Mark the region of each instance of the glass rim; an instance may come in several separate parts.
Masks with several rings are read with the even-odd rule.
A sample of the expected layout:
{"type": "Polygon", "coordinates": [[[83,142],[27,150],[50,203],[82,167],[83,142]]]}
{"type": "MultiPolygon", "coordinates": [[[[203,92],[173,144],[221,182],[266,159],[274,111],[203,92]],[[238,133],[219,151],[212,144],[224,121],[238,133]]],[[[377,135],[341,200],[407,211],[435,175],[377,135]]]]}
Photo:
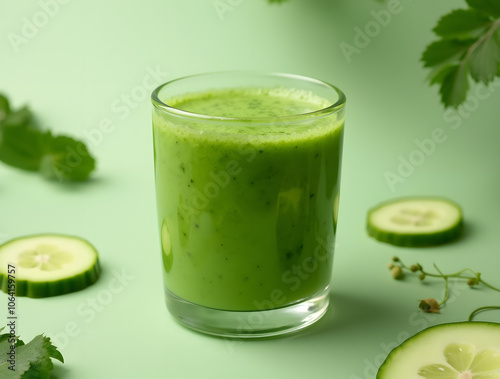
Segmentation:
{"type": "Polygon", "coordinates": [[[228,122],[254,121],[263,122],[269,121],[274,122],[278,120],[285,122],[307,118],[319,117],[335,113],[341,110],[346,105],[346,97],[342,90],[335,86],[327,82],[306,76],[294,74],[277,72],[257,71],[241,71],[233,70],[231,71],[220,71],[201,73],[184,76],[165,82],[153,90],[151,96],[151,100],[155,108],[162,110],[174,115],[186,118],[191,118],[205,121],[228,122]],[[323,86],[335,91],[338,96],[337,101],[330,105],[311,112],[301,113],[283,116],[245,117],[225,117],[196,113],[180,109],[169,105],[160,99],[159,94],[166,87],[178,82],[193,78],[220,75],[226,74],[255,75],[286,78],[323,86]]]}

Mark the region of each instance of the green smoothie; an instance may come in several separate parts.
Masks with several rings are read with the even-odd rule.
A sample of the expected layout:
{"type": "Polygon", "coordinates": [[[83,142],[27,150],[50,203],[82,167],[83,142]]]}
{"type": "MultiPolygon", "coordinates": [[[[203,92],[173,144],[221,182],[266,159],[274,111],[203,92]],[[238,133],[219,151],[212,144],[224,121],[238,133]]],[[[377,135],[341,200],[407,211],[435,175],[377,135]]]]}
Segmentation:
{"type": "Polygon", "coordinates": [[[325,289],[330,283],[336,216],[334,206],[338,201],[343,123],[342,113],[326,113],[320,117],[308,113],[318,111],[330,105],[327,101],[308,92],[278,88],[271,89],[245,88],[198,93],[162,100],[169,106],[195,114],[214,116],[222,119],[166,114],[155,110],[153,118],[157,204],[162,241],[165,286],[172,293],[190,302],[215,309],[246,311],[278,308],[301,301],[325,289]]]}

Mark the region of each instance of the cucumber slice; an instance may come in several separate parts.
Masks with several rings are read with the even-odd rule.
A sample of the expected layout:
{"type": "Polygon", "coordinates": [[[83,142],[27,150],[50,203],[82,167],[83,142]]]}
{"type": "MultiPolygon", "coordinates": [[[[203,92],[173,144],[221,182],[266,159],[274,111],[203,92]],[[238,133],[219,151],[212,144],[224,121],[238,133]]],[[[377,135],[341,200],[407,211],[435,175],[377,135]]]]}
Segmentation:
{"type": "Polygon", "coordinates": [[[59,295],[80,290],[96,282],[100,273],[100,268],[97,251],[88,241],[73,236],[50,234],[42,234],[23,237],[11,240],[0,246],[0,287],[4,292],[9,293],[9,278],[15,278],[15,295],[39,298],[59,295]]]}
{"type": "Polygon", "coordinates": [[[376,377],[378,379],[500,379],[500,324],[488,322],[460,322],[437,325],[424,330],[410,338],[391,351],[385,361],[380,367],[376,377]]]}
{"type": "Polygon", "coordinates": [[[380,241],[399,246],[414,247],[420,247],[437,245],[452,241],[460,235],[463,228],[462,212],[460,207],[455,203],[447,199],[427,197],[410,197],[397,199],[380,204],[368,211],[367,226],[368,235],[380,241]]]}

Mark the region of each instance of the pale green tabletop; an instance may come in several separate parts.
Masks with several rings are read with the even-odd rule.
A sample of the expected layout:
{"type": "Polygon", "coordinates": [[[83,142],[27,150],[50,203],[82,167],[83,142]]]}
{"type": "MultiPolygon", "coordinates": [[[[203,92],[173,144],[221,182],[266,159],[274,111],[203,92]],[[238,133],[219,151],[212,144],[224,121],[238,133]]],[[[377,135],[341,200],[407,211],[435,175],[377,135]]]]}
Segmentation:
{"type": "MultiPolygon", "coordinates": [[[[442,110],[436,88],[428,88],[419,58],[426,44],[434,38],[430,30],[440,16],[453,8],[466,6],[464,1],[401,0],[390,18],[380,19],[389,5],[369,0],[292,1],[279,5],[260,0],[67,1],[45,0],[38,2],[1,2],[0,7],[0,91],[9,95],[15,107],[28,102],[43,126],[85,139],[97,159],[98,168],[90,183],[67,185],[46,181],[35,175],[0,165],[0,241],[28,234],[50,232],[75,234],[90,240],[99,250],[104,274],[96,284],[78,293],[43,299],[18,298],[18,332],[26,341],[41,333],[51,336],[67,361],[57,365],[53,377],[77,379],[100,378],[289,378],[318,377],[348,379],[374,378],[377,367],[395,344],[429,325],[452,321],[463,321],[475,307],[500,303],[500,294],[486,289],[471,290],[465,285],[453,282],[450,302],[439,316],[417,312],[418,299],[443,296],[443,282],[431,281],[423,286],[416,277],[395,283],[386,266],[393,255],[431,268],[434,262],[446,272],[468,267],[482,272],[484,277],[499,285],[499,247],[500,181],[498,173],[500,129],[498,121],[499,85],[493,86],[461,113],[442,110]],[[318,324],[294,337],[263,341],[229,341],[196,334],[175,323],[164,306],[154,192],[152,140],[149,93],[157,84],[183,75],[228,69],[253,69],[297,73],[332,82],[344,90],[348,98],[339,226],[329,313],[318,324]],[[376,203],[401,195],[446,195],[463,206],[466,223],[465,237],[451,245],[426,249],[397,248],[371,240],[365,232],[366,211],[376,203]],[[418,144],[439,132],[446,137],[401,176],[401,161],[417,155],[418,144]],[[364,43],[357,34],[368,26],[373,28],[364,43]],[[401,180],[390,185],[387,173],[399,175],[401,180]],[[356,49],[350,55],[342,52],[347,43],[356,49]]],[[[0,293],[0,316],[4,325],[7,314],[7,295],[0,293]]],[[[480,319],[498,320],[500,315],[492,311],[480,319]]]]}

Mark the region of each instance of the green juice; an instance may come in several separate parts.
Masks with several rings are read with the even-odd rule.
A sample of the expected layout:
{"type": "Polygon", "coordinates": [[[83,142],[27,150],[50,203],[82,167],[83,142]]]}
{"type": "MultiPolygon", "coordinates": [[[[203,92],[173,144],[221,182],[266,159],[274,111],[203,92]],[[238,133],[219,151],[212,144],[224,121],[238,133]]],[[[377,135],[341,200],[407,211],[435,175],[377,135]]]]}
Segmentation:
{"type": "Polygon", "coordinates": [[[278,308],[301,301],[325,289],[330,284],[339,189],[341,151],[344,120],[338,112],[316,117],[306,115],[331,105],[327,101],[308,92],[298,90],[245,88],[197,93],[165,100],[166,105],[193,113],[227,118],[222,120],[166,115],[156,110],[153,115],[157,204],[162,243],[165,286],[170,292],[189,302],[216,309],[246,311],[278,308]],[[301,122],[293,122],[293,116],[301,114],[301,122]]]}

